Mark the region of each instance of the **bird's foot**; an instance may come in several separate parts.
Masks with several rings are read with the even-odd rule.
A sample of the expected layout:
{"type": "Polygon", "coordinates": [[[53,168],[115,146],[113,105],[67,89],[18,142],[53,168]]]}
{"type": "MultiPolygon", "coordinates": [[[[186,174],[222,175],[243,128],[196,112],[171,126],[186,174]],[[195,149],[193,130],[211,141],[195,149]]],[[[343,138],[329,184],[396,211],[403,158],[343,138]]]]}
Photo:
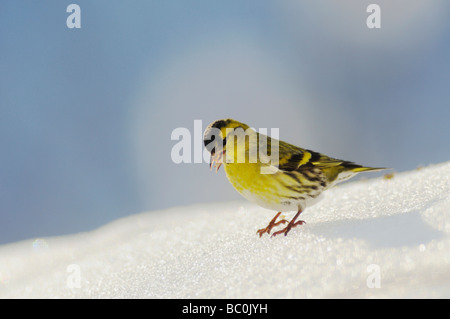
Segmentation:
{"type": "Polygon", "coordinates": [[[284,234],[286,237],[287,235],[290,230],[298,225],[301,225],[306,223],[305,221],[301,220],[300,220],[296,222],[291,224],[290,222],[286,227],[279,231],[273,233],[271,237],[277,236],[277,235],[285,233],[284,234]]]}
{"type": "Polygon", "coordinates": [[[271,237],[279,235],[284,233],[285,237],[292,228],[298,226],[296,225],[301,225],[305,223],[307,223],[306,222],[302,220],[296,221],[296,220],[298,217],[302,212],[301,208],[294,217],[285,228],[272,234],[272,236],[271,237]]]}
{"type": "Polygon", "coordinates": [[[280,212],[275,215],[275,216],[271,221],[266,228],[259,229],[257,232],[257,235],[258,233],[261,238],[264,233],[265,233],[269,234],[273,227],[277,226],[281,224],[287,223],[287,221],[283,219],[277,222],[276,221],[276,220],[279,216],[282,213],[280,212]]]}

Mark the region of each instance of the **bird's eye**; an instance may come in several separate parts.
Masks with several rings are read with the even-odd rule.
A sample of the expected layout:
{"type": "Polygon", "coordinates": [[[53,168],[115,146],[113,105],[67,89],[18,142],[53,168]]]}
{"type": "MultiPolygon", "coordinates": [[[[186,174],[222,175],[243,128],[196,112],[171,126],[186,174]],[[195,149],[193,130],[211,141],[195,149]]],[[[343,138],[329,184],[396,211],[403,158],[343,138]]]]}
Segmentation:
{"type": "Polygon", "coordinates": [[[207,134],[209,135],[205,135],[204,140],[203,139],[205,147],[208,148],[208,145],[215,141],[215,135],[211,135],[207,134]]]}
{"type": "Polygon", "coordinates": [[[217,147],[222,139],[221,133],[220,129],[219,129],[215,127],[211,127],[207,128],[204,134],[204,139],[203,141],[206,149],[211,153],[212,149],[217,147]]]}

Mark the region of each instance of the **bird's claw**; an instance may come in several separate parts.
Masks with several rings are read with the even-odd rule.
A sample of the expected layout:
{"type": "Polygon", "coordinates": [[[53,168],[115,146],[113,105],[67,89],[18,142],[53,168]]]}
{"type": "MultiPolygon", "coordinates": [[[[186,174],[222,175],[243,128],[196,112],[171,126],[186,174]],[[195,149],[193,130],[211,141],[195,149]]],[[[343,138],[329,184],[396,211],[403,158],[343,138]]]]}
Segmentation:
{"type": "Polygon", "coordinates": [[[286,222],[288,221],[283,219],[277,222],[275,222],[281,213],[282,212],[278,212],[268,225],[267,227],[260,229],[256,232],[260,237],[261,238],[264,233],[266,233],[270,235],[270,230],[271,232],[272,228],[281,224],[288,223],[286,222]]]}
{"type": "MultiPolygon", "coordinates": [[[[301,225],[306,223],[306,222],[302,220],[296,221],[297,217],[301,214],[302,211],[301,208],[288,224],[285,228],[272,234],[271,237],[273,237],[284,233],[285,237],[287,235],[290,230],[298,225],[301,225]]],[[[278,212],[275,216],[271,221],[267,227],[259,230],[257,232],[260,236],[261,237],[266,231],[269,235],[271,230],[271,229],[276,226],[283,223],[283,224],[288,222],[287,221],[283,219],[277,222],[276,221],[276,220],[282,212],[278,212]]]]}
{"type": "Polygon", "coordinates": [[[272,237],[277,236],[277,235],[285,233],[284,234],[286,237],[287,235],[290,230],[298,225],[306,224],[306,222],[302,220],[300,220],[292,224],[290,222],[286,227],[279,231],[275,232],[270,236],[272,237]]]}

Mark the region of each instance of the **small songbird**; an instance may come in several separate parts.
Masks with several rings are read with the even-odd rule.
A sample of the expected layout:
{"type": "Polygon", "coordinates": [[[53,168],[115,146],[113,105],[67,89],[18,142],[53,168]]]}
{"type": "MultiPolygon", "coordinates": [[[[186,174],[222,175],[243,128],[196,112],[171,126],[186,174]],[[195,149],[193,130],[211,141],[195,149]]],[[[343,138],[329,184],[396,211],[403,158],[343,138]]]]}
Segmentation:
{"type": "Polygon", "coordinates": [[[301,148],[285,142],[260,134],[245,124],[231,119],[216,120],[208,126],[204,133],[204,145],[211,155],[210,168],[215,163],[216,172],[223,163],[228,180],[243,197],[261,206],[278,212],[266,227],[257,231],[260,237],[265,233],[270,234],[273,227],[287,223],[286,227],[273,233],[272,237],[283,233],[285,237],[292,228],[305,222],[297,219],[304,209],[318,201],[322,192],[339,182],[346,180],[360,172],[381,170],[386,168],[378,168],[366,167],[347,161],[332,158],[317,152],[301,148]],[[281,213],[290,211],[297,212],[290,222],[284,219],[277,221],[281,213]]]}

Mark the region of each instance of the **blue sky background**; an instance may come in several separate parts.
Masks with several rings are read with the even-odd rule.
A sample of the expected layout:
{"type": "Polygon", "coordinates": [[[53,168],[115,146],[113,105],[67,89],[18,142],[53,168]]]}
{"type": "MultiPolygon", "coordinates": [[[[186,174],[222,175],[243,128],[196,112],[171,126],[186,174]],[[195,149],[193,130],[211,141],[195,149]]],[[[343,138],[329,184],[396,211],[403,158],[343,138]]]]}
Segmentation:
{"type": "Polygon", "coordinates": [[[279,128],[281,139],[337,157],[367,165],[392,167],[397,171],[414,169],[418,166],[450,160],[450,45],[449,2],[444,0],[377,1],[381,8],[381,29],[368,29],[366,6],[374,1],[237,1],[143,1],[5,1],[0,3],[0,243],[90,230],[115,219],[140,212],[199,202],[225,201],[241,198],[228,183],[222,169],[217,175],[210,172],[207,164],[174,164],[170,158],[172,130],[178,127],[193,129],[194,120],[202,120],[204,127],[218,118],[232,117],[257,128],[279,128]],[[71,2],[81,6],[81,29],[68,29],[66,8],[71,2]]]}

